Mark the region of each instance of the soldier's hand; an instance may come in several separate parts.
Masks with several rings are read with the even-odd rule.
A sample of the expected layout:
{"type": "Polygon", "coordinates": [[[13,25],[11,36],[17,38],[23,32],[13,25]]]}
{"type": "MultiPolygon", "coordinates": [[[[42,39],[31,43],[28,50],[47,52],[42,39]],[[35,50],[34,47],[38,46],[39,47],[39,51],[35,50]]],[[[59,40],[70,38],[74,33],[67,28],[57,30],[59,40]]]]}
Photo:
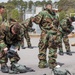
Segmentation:
{"type": "Polygon", "coordinates": [[[8,47],[4,48],[4,52],[7,53],[8,52],[8,48],[6,48],[8,47]]]}

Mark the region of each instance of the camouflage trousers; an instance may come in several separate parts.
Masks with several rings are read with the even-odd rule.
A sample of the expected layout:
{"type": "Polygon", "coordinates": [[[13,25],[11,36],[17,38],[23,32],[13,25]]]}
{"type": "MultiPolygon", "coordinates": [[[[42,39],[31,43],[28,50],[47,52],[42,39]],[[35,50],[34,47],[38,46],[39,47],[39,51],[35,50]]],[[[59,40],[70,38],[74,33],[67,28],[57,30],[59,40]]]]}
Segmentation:
{"type": "MultiPolygon", "coordinates": [[[[4,52],[2,48],[0,48],[0,64],[3,63],[7,63],[8,61],[8,57],[11,63],[14,62],[18,62],[20,59],[19,54],[18,56],[17,52],[13,51],[10,51],[10,48],[7,53],[4,52]]],[[[15,49],[13,48],[12,48],[13,50],[15,49]]]]}
{"type": "Polygon", "coordinates": [[[64,41],[66,51],[70,50],[70,48],[69,39],[67,35],[63,35],[65,36],[61,37],[61,40],[59,44],[59,51],[63,51],[62,41],[63,43],[64,41]]]}
{"type": "MultiPolygon", "coordinates": [[[[28,46],[31,46],[30,37],[27,31],[25,31],[24,34],[24,36],[26,40],[28,46]]],[[[24,46],[24,39],[23,37],[21,45],[24,46]]]]}
{"type": "Polygon", "coordinates": [[[40,40],[39,45],[39,52],[38,56],[39,60],[39,64],[42,60],[46,62],[47,62],[47,47],[49,49],[48,58],[48,63],[50,67],[52,66],[53,67],[54,66],[55,67],[57,55],[57,47],[56,40],[57,42],[56,38],[56,34],[57,33],[53,34],[49,32],[42,31],[40,40]]]}

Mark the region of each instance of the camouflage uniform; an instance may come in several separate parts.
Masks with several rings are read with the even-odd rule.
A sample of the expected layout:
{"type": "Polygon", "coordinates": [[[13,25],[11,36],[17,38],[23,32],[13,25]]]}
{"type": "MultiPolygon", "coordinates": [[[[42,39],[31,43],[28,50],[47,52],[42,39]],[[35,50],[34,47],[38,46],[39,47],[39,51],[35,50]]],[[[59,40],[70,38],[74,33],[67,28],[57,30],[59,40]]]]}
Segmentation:
{"type": "Polygon", "coordinates": [[[46,58],[47,48],[49,49],[49,56],[48,54],[49,61],[48,59],[49,66],[50,68],[54,68],[56,66],[56,62],[57,54],[56,55],[57,51],[57,27],[56,29],[54,24],[53,26],[53,21],[56,20],[57,20],[57,18],[54,12],[52,10],[52,12],[48,9],[41,11],[39,14],[34,17],[34,21],[37,25],[38,23],[41,30],[41,34],[40,41],[38,47],[39,45],[39,52],[38,56],[39,60],[39,65],[37,65],[41,68],[47,67],[46,66],[47,62],[46,58]]]}
{"type": "Polygon", "coordinates": [[[5,7],[2,5],[0,5],[0,26],[2,23],[3,19],[3,15],[2,14],[4,13],[5,7]]]}
{"type": "MultiPolygon", "coordinates": [[[[71,52],[70,47],[68,36],[68,33],[69,35],[72,31],[73,30],[73,26],[72,26],[70,21],[68,21],[68,19],[64,19],[60,22],[61,32],[61,40],[59,46],[59,53],[61,56],[62,55],[64,54],[61,54],[60,53],[63,53],[62,42],[62,38],[65,45],[66,52],[71,52]]],[[[68,55],[73,55],[71,53],[68,55]]]]}
{"type": "Polygon", "coordinates": [[[2,22],[2,15],[0,13],[0,26],[2,22]]]}
{"type": "MultiPolygon", "coordinates": [[[[32,27],[32,23],[30,19],[32,19],[30,18],[28,19],[26,19],[26,20],[22,22],[22,25],[24,29],[24,36],[27,42],[28,47],[31,47],[30,37],[28,31],[29,28],[32,27]]],[[[23,37],[22,43],[22,47],[24,47],[24,39],[23,37]]]]}
{"type": "MultiPolygon", "coordinates": [[[[18,55],[16,51],[14,55],[13,53],[13,56],[9,57],[11,56],[8,56],[8,53],[5,53],[3,49],[7,47],[8,47],[8,52],[9,52],[11,47],[18,48],[19,48],[19,47],[21,43],[22,38],[24,34],[23,31],[23,29],[21,29],[20,33],[17,35],[13,35],[11,31],[10,30],[12,26],[13,25],[9,26],[5,25],[1,25],[0,28],[0,63],[2,64],[3,63],[7,63],[8,61],[8,57],[10,59],[11,63],[19,61],[20,57],[18,55]]],[[[11,55],[12,55],[12,54],[11,53],[11,55]]]]}

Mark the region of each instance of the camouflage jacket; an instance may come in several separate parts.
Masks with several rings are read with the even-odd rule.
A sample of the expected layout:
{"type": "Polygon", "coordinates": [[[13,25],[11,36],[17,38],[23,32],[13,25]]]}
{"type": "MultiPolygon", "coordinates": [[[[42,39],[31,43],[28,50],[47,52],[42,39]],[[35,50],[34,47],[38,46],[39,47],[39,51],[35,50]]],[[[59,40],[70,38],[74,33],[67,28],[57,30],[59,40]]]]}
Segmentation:
{"type": "Polygon", "coordinates": [[[12,26],[2,25],[0,27],[0,48],[1,48],[5,49],[4,48],[9,46],[7,45],[13,45],[17,47],[19,47],[22,40],[22,38],[24,34],[24,33],[23,29],[21,29],[19,34],[15,35],[12,34],[11,30],[10,30],[12,26]]]}
{"type": "Polygon", "coordinates": [[[0,13],[0,26],[2,22],[2,15],[0,13]]]}
{"type": "Polygon", "coordinates": [[[33,25],[31,21],[31,18],[29,18],[27,19],[21,23],[24,30],[27,31],[30,27],[34,26],[33,25]]]}
{"type": "Polygon", "coordinates": [[[71,33],[74,28],[73,26],[72,26],[70,21],[67,20],[69,19],[62,19],[64,20],[60,21],[60,25],[61,29],[60,31],[64,34],[68,34],[67,35],[71,33]]]}
{"type": "Polygon", "coordinates": [[[40,24],[39,25],[41,29],[41,30],[48,31],[52,32],[52,33],[57,31],[57,27],[56,29],[55,25],[53,25],[53,23],[56,19],[57,21],[57,16],[56,15],[53,11],[51,12],[47,9],[42,11],[40,13],[34,17],[34,21],[36,24],[40,24]]]}

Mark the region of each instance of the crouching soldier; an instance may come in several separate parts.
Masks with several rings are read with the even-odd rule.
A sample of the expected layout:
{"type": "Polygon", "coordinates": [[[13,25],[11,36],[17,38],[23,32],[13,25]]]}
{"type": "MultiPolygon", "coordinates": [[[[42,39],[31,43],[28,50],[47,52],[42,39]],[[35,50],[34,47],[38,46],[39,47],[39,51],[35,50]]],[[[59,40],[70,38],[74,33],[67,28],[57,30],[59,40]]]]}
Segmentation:
{"type": "Polygon", "coordinates": [[[23,32],[24,32],[21,26],[17,23],[11,25],[10,26],[2,25],[0,27],[0,57],[1,71],[4,73],[8,73],[9,71],[9,69],[7,65],[8,59],[9,57],[11,64],[11,69],[12,67],[13,62],[14,63],[18,64],[17,63],[20,59],[19,55],[17,54],[17,50],[19,50],[19,48],[22,38],[24,34],[23,32]]]}

